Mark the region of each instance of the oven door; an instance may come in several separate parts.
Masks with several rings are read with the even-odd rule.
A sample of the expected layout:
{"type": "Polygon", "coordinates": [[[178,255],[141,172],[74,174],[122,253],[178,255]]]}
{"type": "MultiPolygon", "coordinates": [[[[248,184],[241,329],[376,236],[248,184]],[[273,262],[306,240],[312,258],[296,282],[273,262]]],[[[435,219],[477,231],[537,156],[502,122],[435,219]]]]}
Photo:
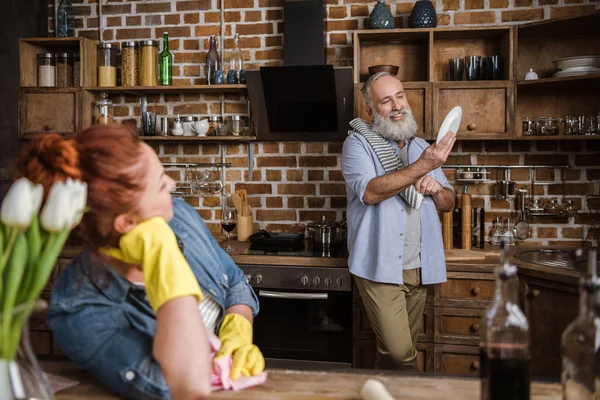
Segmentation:
{"type": "Polygon", "coordinates": [[[254,342],[261,350],[266,360],[267,367],[274,368],[319,369],[327,369],[350,368],[352,357],[352,315],[351,292],[317,291],[273,290],[255,289],[260,301],[260,312],[254,322],[254,342]]]}

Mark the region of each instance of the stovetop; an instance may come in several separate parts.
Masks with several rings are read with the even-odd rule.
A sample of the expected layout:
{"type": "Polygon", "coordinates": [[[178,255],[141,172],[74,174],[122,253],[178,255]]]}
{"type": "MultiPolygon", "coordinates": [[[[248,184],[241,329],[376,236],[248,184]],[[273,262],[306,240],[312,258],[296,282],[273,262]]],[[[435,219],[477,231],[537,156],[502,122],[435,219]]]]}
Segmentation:
{"type": "Polygon", "coordinates": [[[322,247],[314,245],[310,240],[305,241],[303,246],[293,248],[277,246],[269,246],[253,244],[247,249],[240,252],[241,255],[263,255],[284,256],[307,257],[336,258],[348,258],[348,253],[346,243],[338,246],[330,247],[322,247]]]}

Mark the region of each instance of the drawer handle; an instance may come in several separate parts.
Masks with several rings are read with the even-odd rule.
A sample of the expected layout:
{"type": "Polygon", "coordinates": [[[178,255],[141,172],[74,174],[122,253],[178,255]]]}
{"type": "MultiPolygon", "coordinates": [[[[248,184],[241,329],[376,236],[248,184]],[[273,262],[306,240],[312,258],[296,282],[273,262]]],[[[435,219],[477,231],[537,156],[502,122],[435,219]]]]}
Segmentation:
{"type": "Polygon", "coordinates": [[[529,295],[531,298],[535,298],[539,296],[541,292],[537,289],[530,289],[529,291],[529,295]]]}
{"type": "Polygon", "coordinates": [[[480,325],[476,323],[475,323],[471,325],[471,330],[474,332],[478,332],[480,328],[480,325]]]}
{"type": "Polygon", "coordinates": [[[467,130],[472,131],[476,130],[476,124],[472,123],[471,123],[467,125],[467,130]]]}
{"type": "Polygon", "coordinates": [[[475,287],[472,288],[471,293],[475,296],[479,295],[481,291],[480,287],[475,286],[475,287]]]}
{"type": "Polygon", "coordinates": [[[475,371],[478,371],[480,367],[480,365],[479,361],[473,361],[470,366],[471,369],[475,371]]]}
{"type": "Polygon", "coordinates": [[[54,125],[52,124],[47,124],[44,126],[44,130],[46,131],[50,131],[54,130],[54,125]]]}

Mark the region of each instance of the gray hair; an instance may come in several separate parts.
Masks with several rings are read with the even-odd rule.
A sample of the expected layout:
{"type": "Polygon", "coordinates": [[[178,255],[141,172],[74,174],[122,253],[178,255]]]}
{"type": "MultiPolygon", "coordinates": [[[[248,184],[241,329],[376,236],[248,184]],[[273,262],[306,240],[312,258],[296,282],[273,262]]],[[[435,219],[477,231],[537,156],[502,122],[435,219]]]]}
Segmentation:
{"type": "Polygon", "coordinates": [[[385,76],[390,76],[398,80],[397,76],[390,73],[386,71],[382,71],[374,74],[369,77],[361,89],[361,91],[365,100],[367,107],[372,108],[373,104],[372,103],[371,91],[371,87],[375,81],[385,76]]]}

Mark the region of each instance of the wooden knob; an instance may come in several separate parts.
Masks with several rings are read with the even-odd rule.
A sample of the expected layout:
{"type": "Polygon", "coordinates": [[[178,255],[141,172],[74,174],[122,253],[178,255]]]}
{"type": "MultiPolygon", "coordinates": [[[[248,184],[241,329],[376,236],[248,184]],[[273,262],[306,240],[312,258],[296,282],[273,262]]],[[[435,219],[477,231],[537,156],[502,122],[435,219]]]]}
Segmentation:
{"type": "Polygon", "coordinates": [[[540,294],[540,290],[536,289],[530,289],[529,292],[530,297],[535,298],[539,296],[540,294]]]}
{"type": "Polygon", "coordinates": [[[471,123],[467,125],[467,130],[472,131],[476,130],[476,124],[472,123],[471,123]]]}
{"type": "Polygon", "coordinates": [[[54,125],[52,124],[47,124],[45,125],[44,126],[44,130],[49,131],[54,130],[54,125]]]}
{"type": "Polygon", "coordinates": [[[471,330],[474,332],[478,332],[480,328],[479,324],[475,323],[471,325],[471,330]]]}
{"type": "Polygon", "coordinates": [[[475,371],[479,370],[480,366],[480,363],[477,361],[473,361],[470,366],[471,369],[475,371]]]}
{"type": "Polygon", "coordinates": [[[472,288],[471,293],[476,296],[479,294],[480,294],[481,290],[478,286],[472,288]]]}

